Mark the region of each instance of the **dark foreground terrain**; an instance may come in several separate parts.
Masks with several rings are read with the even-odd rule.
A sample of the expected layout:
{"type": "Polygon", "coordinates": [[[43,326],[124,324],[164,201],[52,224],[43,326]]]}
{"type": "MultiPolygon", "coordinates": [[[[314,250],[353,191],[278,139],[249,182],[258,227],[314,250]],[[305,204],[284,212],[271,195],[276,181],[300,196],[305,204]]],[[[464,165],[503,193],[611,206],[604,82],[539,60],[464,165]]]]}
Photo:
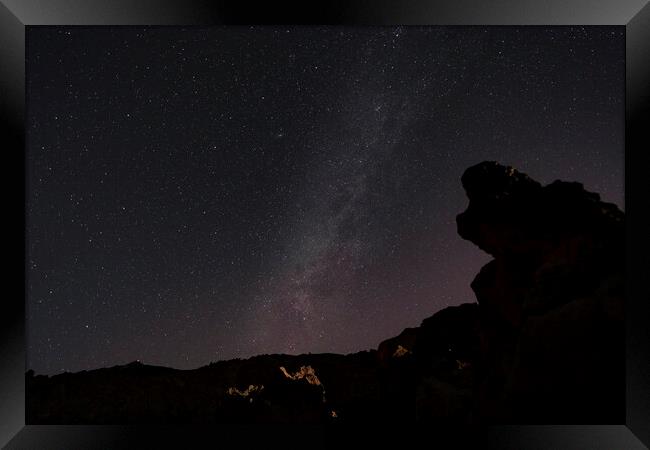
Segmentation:
{"type": "Polygon", "coordinates": [[[624,214],[614,205],[601,202],[598,195],[584,190],[582,184],[556,181],[544,187],[517,170],[488,161],[468,169],[461,179],[470,201],[467,209],[457,217],[458,234],[494,257],[471,282],[478,302],[446,308],[380,345],[378,349],[351,354],[263,355],[244,360],[221,361],[191,371],[135,364],[48,377],[27,372],[27,424],[67,424],[228,422],[281,423],[386,421],[395,422],[426,421],[464,423],[624,423],[624,339],[623,316],[624,280],[624,214]]]}

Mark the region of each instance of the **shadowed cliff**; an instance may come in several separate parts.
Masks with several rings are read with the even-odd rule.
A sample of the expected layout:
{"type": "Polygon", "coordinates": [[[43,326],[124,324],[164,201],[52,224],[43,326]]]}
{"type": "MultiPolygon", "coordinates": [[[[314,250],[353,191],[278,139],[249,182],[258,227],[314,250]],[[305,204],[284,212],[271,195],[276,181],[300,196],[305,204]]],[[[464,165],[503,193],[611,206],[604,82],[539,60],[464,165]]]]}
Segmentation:
{"type": "Polygon", "coordinates": [[[586,192],[581,184],[556,181],[544,187],[521,172],[491,162],[484,162],[467,170],[461,179],[470,201],[467,210],[457,217],[458,233],[492,255],[494,259],[483,267],[472,283],[479,306],[481,351],[477,364],[476,407],[478,419],[492,422],[549,423],[624,423],[624,318],[623,314],[625,237],[624,215],[615,205],[602,202],[598,194],[586,192]]]}
{"type": "Polygon", "coordinates": [[[624,423],[623,295],[624,291],[624,214],[614,205],[602,202],[597,194],[586,192],[581,184],[557,181],[545,186],[510,167],[487,161],[467,169],[461,180],[470,204],[457,218],[458,234],[494,257],[476,276],[472,284],[478,302],[447,308],[380,344],[378,349],[352,354],[262,355],[244,360],[221,361],[195,370],[181,370],[135,364],[49,377],[27,372],[27,422],[31,424],[59,423],[188,423],[214,422],[293,423],[383,421],[398,422],[426,421],[462,423],[624,423]]]}

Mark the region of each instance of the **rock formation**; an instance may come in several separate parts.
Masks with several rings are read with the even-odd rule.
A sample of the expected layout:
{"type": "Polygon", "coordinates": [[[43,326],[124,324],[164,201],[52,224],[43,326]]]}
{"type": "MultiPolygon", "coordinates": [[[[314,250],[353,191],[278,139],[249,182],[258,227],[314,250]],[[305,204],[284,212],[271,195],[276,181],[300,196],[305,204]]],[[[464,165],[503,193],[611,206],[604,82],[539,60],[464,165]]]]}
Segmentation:
{"type": "Polygon", "coordinates": [[[614,205],[602,202],[597,194],[586,192],[580,183],[555,182],[544,186],[514,169],[488,161],[467,169],[461,180],[469,199],[469,207],[457,217],[458,233],[495,258],[482,268],[471,284],[478,302],[447,308],[371,350],[354,354],[262,355],[244,360],[221,361],[198,369],[185,371],[134,363],[124,366],[46,377],[27,372],[27,424],[60,424],[245,422],[250,423],[388,422],[485,423],[624,423],[624,336],[623,332],[624,214],[614,205]]]}
{"type": "Polygon", "coordinates": [[[457,217],[458,234],[492,255],[494,259],[482,268],[471,285],[479,302],[480,322],[479,331],[481,346],[477,363],[476,410],[478,421],[514,423],[624,423],[624,338],[623,315],[624,281],[624,215],[615,205],[602,202],[597,194],[585,191],[582,184],[556,181],[544,187],[516,170],[493,162],[485,162],[468,169],[461,179],[470,201],[467,210],[457,217]]]}

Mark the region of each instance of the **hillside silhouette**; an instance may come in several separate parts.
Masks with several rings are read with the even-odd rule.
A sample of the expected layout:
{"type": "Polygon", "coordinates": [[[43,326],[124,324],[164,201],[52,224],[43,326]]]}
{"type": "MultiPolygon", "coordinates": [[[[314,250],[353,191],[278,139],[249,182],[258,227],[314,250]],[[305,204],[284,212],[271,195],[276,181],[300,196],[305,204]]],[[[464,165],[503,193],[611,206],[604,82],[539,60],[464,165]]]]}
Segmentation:
{"type": "Polygon", "coordinates": [[[466,170],[461,180],[470,204],[457,218],[458,234],[493,256],[471,283],[477,302],[442,309],[415,327],[382,342],[378,348],[351,354],[264,355],[213,363],[197,369],[183,370],[133,363],[123,366],[49,376],[26,373],[26,411],[28,424],[216,423],[261,423],[400,422],[431,421],[439,423],[622,423],[624,419],[624,299],[625,215],[615,205],[602,202],[598,194],[586,191],[581,183],[557,181],[544,186],[513,168],[485,161],[466,170]]]}

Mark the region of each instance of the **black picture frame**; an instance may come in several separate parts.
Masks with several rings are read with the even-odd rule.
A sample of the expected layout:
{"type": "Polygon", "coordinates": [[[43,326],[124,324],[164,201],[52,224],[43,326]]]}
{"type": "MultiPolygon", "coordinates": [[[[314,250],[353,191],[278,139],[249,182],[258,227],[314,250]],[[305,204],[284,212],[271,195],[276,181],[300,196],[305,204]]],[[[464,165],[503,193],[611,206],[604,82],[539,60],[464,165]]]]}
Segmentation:
{"type": "MultiPolygon", "coordinates": [[[[110,2],[62,0],[3,0],[0,4],[0,113],[2,117],[5,169],[4,203],[23,213],[6,210],[4,244],[18,244],[5,251],[9,265],[0,312],[0,445],[11,449],[34,448],[38,449],[200,447],[199,443],[229,447],[256,440],[266,442],[275,438],[287,445],[298,445],[304,432],[311,438],[310,447],[336,439],[341,429],[312,428],[308,429],[232,427],[86,426],[65,426],[25,425],[25,336],[24,303],[26,295],[25,158],[25,28],[34,25],[191,25],[256,24],[420,25],[621,25],[626,29],[626,100],[625,207],[627,219],[626,382],[626,420],[625,424],[597,425],[581,424],[562,426],[496,426],[468,430],[426,428],[427,445],[436,445],[443,436],[455,440],[470,439],[489,448],[635,449],[650,446],[650,328],[647,323],[650,288],[646,280],[649,267],[648,210],[649,125],[650,73],[650,7],[645,0],[555,0],[543,2],[528,0],[509,0],[489,2],[475,0],[419,1],[366,0],[264,3],[193,0],[119,0],[110,2]]],[[[393,435],[403,444],[407,433],[412,439],[417,433],[373,426],[359,430],[368,439],[393,435]]]]}

